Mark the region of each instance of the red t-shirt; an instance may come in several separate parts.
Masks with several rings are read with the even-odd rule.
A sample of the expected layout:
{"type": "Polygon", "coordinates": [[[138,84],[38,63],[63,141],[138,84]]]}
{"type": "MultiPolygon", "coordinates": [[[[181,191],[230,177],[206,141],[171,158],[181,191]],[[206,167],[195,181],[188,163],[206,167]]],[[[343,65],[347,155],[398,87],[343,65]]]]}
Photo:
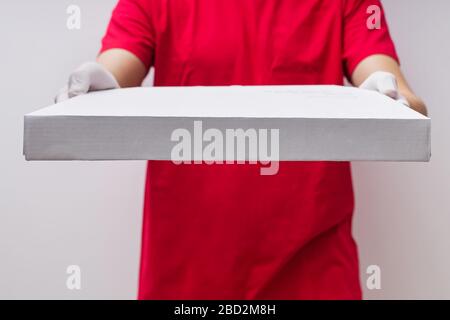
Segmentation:
{"type": "MultiPolygon", "coordinates": [[[[278,175],[261,176],[259,165],[195,164],[176,165],[170,162],[149,161],[148,167],[144,213],[139,299],[357,299],[361,297],[356,246],[351,235],[353,200],[350,166],[348,162],[281,162],[278,175]]],[[[369,30],[367,21],[373,12],[367,10],[372,4],[382,8],[379,0],[120,0],[114,12],[101,51],[120,47],[134,53],[148,68],[155,67],[155,86],[229,85],[342,84],[344,75],[350,75],[361,60],[372,54],[385,54],[398,59],[381,10],[381,29],[369,30]]]]}

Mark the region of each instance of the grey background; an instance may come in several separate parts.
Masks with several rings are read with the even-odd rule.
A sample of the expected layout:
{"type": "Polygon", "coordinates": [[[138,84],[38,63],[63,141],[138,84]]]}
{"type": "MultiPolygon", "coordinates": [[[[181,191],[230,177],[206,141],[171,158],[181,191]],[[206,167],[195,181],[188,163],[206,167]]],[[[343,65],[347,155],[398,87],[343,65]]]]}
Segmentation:
{"type": "MultiPolygon", "coordinates": [[[[51,103],[53,97],[76,65],[94,58],[115,0],[90,1],[86,0],[59,1],[43,0],[39,1],[7,0],[0,2],[0,38],[3,44],[0,50],[0,162],[0,298],[115,299],[135,299],[137,290],[141,219],[145,162],[53,163],[26,163],[22,155],[23,115],[51,103]],[[66,8],[71,4],[78,4],[82,10],[82,30],[70,32],[66,27],[66,8]],[[82,290],[72,292],[66,288],[66,267],[73,264],[80,265],[82,272],[82,290]]],[[[384,4],[405,72],[413,87],[427,102],[433,121],[432,161],[428,164],[355,163],[353,167],[357,206],[354,228],[360,251],[362,284],[365,289],[367,267],[373,264],[380,265],[382,274],[382,289],[374,291],[365,290],[365,299],[412,299],[423,298],[450,299],[450,207],[450,152],[448,144],[450,111],[448,104],[450,58],[450,2],[446,0],[385,0],[384,4]]]]}

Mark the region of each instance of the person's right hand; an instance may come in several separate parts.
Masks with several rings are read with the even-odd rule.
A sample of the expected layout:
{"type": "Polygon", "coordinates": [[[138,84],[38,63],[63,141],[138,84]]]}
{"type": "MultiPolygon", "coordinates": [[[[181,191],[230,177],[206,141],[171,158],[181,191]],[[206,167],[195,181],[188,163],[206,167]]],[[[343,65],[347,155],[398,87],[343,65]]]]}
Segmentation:
{"type": "Polygon", "coordinates": [[[55,104],[71,98],[88,93],[88,92],[120,88],[119,84],[112,74],[104,67],[100,64],[96,62],[90,62],[82,65],[73,72],[70,76],[67,85],[61,89],[59,93],[55,98],[55,104]]]}

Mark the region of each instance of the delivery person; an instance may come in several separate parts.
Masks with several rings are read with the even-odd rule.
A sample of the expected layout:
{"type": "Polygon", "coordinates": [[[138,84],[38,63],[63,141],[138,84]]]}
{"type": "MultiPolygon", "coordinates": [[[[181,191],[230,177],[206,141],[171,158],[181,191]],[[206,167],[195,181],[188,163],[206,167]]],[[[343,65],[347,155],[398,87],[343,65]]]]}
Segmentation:
{"type": "MultiPolygon", "coordinates": [[[[139,289],[139,299],[361,299],[357,250],[351,231],[352,213],[354,208],[350,164],[346,162],[281,162],[278,174],[271,176],[261,176],[258,164],[189,164],[177,165],[169,161],[149,161],[145,197],[139,289]]],[[[396,53],[379,0],[120,0],[115,8],[96,63],[85,63],[71,75],[68,84],[57,97],[59,101],[96,90],[140,86],[150,67],[155,67],[155,86],[273,85],[343,84],[344,75],[356,86],[379,91],[425,114],[425,106],[410,90],[400,70],[396,53]],[[379,26],[371,29],[367,19],[375,19],[368,8],[379,9],[379,26]]]]}

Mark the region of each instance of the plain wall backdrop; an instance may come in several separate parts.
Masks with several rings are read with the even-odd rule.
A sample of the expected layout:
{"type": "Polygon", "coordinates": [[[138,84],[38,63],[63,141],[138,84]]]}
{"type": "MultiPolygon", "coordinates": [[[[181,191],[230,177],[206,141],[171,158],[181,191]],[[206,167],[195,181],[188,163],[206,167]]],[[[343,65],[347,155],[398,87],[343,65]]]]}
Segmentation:
{"type": "MultiPolygon", "coordinates": [[[[139,162],[26,162],[22,155],[23,115],[52,103],[52,99],[73,69],[83,62],[94,59],[116,0],[91,1],[87,0],[43,0],[39,1],[5,0],[0,2],[0,38],[3,44],[0,52],[0,299],[48,299],[135,299],[137,291],[145,162],[139,162]],[[67,7],[72,4],[80,5],[82,12],[82,30],[71,31],[66,28],[67,7]],[[82,274],[82,288],[78,292],[66,288],[66,268],[70,265],[80,265],[82,274]]],[[[354,163],[353,169],[356,198],[354,233],[359,246],[362,285],[367,299],[450,299],[450,154],[448,138],[450,134],[450,107],[448,102],[450,61],[450,0],[385,0],[384,5],[405,73],[414,89],[427,103],[432,119],[432,160],[430,164],[404,163],[354,163]],[[381,290],[368,290],[365,286],[367,277],[366,270],[371,264],[381,267],[381,290]]]]}

